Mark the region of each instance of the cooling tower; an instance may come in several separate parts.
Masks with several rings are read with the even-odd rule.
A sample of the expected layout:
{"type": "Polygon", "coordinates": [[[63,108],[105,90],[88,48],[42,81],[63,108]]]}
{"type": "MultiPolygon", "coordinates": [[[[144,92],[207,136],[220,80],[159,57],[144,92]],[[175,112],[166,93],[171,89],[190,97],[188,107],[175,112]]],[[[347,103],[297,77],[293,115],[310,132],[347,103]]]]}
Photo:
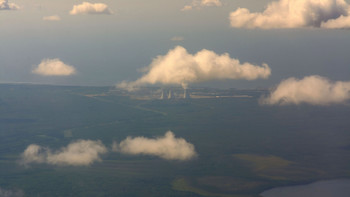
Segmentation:
{"type": "Polygon", "coordinates": [[[164,90],[162,90],[160,99],[163,100],[167,98],[164,96],[164,90]]]}
{"type": "Polygon", "coordinates": [[[185,99],[189,99],[190,97],[190,95],[188,91],[186,90],[188,89],[184,89],[184,93],[183,98],[185,99]]]}
{"type": "Polygon", "coordinates": [[[173,99],[174,96],[173,95],[172,91],[170,90],[169,89],[168,99],[173,99]]]}

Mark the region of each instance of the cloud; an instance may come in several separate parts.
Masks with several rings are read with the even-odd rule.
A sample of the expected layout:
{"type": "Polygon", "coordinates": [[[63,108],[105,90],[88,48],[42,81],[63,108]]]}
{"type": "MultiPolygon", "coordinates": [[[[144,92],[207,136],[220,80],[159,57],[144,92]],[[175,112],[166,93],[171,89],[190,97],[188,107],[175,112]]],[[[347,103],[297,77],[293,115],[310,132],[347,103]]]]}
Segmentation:
{"type": "Polygon", "coordinates": [[[24,192],[21,190],[7,190],[0,188],[0,197],[22,197],[24,196],[24,192]]]}
{"type": "Polygon", "coordinates": [[[38,145],[34,144],[32,144],[27,147],[27,149],[23,152],[22,156],[22,160],[21,163],[25,164],[34,163],[42,163],[46,162],[47,153],[47,150],[38,145]]]}
{"type": "Polygon", "coordinates": [[[183,41],[184,39],[184,37],[180,36],[175,36],[171,38],[171,41],[183,41]]]}
{"type": "Polygon", "coordinates": [[[312,76],[308,76],[300,80],[293,78],[289,78],[283,81],[271,92],[269,96],[261,99],[261,104],[274,105],[285,105],[292,104],[296,105],[304,103],[314,105],[322,105],[339,104],[344,103],[350,99],[350,81],[346,82],[338,81],[332,82],[326,78],[319,76],[316,75],[312,76]]]}
{"type": "Polygon", "coordinates": [[[222,4],[220,0],[200,0],[202,1],[197,0],[193,0],[191,4],[190,5],[186,5],[180,10],[182,11],[186,11],[191,10],[195,8],[199,9],[203,7],[207,7],[214,6],[218,7],[222,6],[222,4]]]}
{"type": "Polygon", "coordinates": [[[19,6],[13,3],[8,3],[8,0],[0,0],[0,10],[18,10],[19,8],[19,6]]]}
{"type": "Polygon", "coordinates": [[[56,59],[44,59],[32,72],[39,75],[48,76],[67,76],[72,75],[76,73],[76,71],[74,67],[66,64],[61,61],[62,60],[56,59]]]}
{"type": "Polygon", "coordinates": [[[175,138],[174,134],[169,130],[163,137],[159,137],[155,139],[151,139],[143,137],[139,137],[131,138],[133,137],[128,137],[117,145],[116,142],[113,146],[113,150],[119,152],[126,154],[136,155],[140,154],[157,156],[164,159],[171,160],[188,160],[193,158],[197,155],[195,149],[193,145],[182,138],[175,138]]]}
{"type": "Polygon", "coordinates": [[[181,10],[182,11],[186,11],[194,9],[193,8],[193,6],[191,5],[185,5],[181,10]]]}
{"type": "Polygon", "coordinates": [[[79,140],[70,144],[66,147],[64,147],[57,151],[52,152],[49,148],[45,148],[35,144],[29,145],[23,153],[21,157],[22,158],[21,162],[23,165],[27,165],[31,163],[44,163],[54,165],[63,165],[82,166],[86,166],[91,164],[97,161],[100,161],[100,155],[107,153],[107,149],[100,141],[84,140],[79,140]]]}
{"type": "Polygon", "coordinates": [[[302,28],[306,27],[321,28],[349,28],[350,14],[350,6],[343,0],[280,0],[269,3],[266,8],[262,13],[251,13],[247,8],[239,8],[235,11],[230,13],[230,17],[231,26],[237,28],[246,28],[251,29],[258,28],[265,29],[288,28],[302,28]]]}
{"type": "Polygon", "coordinates": [[[108,15],[113,13],[112,12],[108,7],[106,4],[100,3],[94,3],[94,4],[87,2],[83,2],[83,3],[78,5],[74,5],[72,10],[70,12],[71,15],[86,14],[104,14],[108,15]]]}
{"type": "Polygon", "coordinates": [[[117,87],[129,90],[131,91],[141,85],[148,84],[181,85],[185,86],[189,83],[195,83],[214,80],[235,79],[256,80],[254,79],[262,78],[266,79],[270,76],[271,70],[267,64],[263,64],[262,66],[258,66],[248,63],[241,64],[239,60],[230,58],[229,54],[226,53],[221,55],[216,54],[215,52],[204,49],[193,55],[188,53],[186,49],[180,46],[178,46],[171,50],[166,55],[155,58],[148,68],[144,71],[148,72],[136,81],[130,82],[125,81],[117,85],[117,87]]]}
{"type": "Polygon", "coordinates": [[[324,28],[333,29],[350,29],[350,16],[340,16],[339,18],[333,19],[328,20],[327,22],[322,24],[323,29],[324,28]]]}
{"type": "Polygon", "coordinates": [[[47,16],[43,17],[43,20],[46,21],[59,21],[62,19],[57,15],[53,15],[51,16],[47,16]]]}

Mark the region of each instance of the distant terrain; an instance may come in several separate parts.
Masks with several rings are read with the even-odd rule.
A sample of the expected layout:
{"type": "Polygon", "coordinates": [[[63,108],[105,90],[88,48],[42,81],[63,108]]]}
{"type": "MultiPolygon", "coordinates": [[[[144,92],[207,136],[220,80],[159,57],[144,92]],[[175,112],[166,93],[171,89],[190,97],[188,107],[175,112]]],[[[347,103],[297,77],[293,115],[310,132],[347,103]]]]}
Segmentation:
{"type": "Polygon", "coordinates": [[[296,106],[264,106],[259,104],[259,98],[268,92],[264,90],[247,90],[200,88],[188,89],[184,98],[184,90],[180,88],[145,88],[131,93],[110,87],[88,87],[15,84],[0,84],[0,190],[11,192],[16,196],[75,196],[122,196],[126,197],[141,196],[159,197],[183,196],[258,197],[260,193],[273,187],[309,183],[314,181],[338,178],[350,178],[350,106],[343,105],[323,106],[300,105],[296,106]],[[119,142],[129,137],[141,136],[152,138],[163,135],[170,130],[177,136],[193,144],[198,155],[194,158],[186,161],[168,160],[148,155],[128,155],[115,152],[104,154],[100,160],[87,166],[61,166],[46,164],[21,165],[21,154],[31,143],[57,150],[77,140],[99,140],[110,149],[114,141],[119,142]],[[161,98],[162,94],[168,96],[171,89],[172,98],[161,98]]]}

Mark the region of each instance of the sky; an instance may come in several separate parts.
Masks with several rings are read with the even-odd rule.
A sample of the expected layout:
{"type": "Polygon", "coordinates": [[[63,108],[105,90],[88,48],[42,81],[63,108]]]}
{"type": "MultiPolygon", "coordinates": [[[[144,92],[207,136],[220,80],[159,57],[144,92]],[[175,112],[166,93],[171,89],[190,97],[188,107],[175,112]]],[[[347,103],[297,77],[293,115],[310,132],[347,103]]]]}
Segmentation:
{"type": "MultiPolygon", "coordinates": [[[[185,49],[194,67],[199,68],[202,64],[197,62],[197,53],[204,50],[212,52],[214,61],[218,61],[226,52],[231,62],[239,61],[239,65],[247,63],[258,68],[266,64],[271,71],[270,75],[253,79],[241,78],[227,78],[217,75],[205,78],[185,79],[189,86],[205,86],[223,88],[267,88],[277,86],[281,81],[291,77],[301,79],[308,76],[321,76],[333,81],[350,81],[350,31],[345,25],[335,29],[330,27],[349,24],[346,17],[347,6],[343,6],[344,10],[338,13],[333,11],[318,13],[317,4],[294,5],[297,11],[299,7],[307,8],[309,12],[328,20],[328,12],[333,17],[341,17],[338,21],[321,25],[318,19],[301,18],[296,21],[284,19],[287,23],[271,20],[272,16],[278,15],[284,11],[282,4],[291,0],[279,0],[274,8],[269,0],[212,0],[206,1],[178,0],[112,0],[86,1],[92,4],[99,4],[98,10],[82,10],[76,6],[83,5],[84,1],[52,0],[12,0],[6,1],[0,0],[0,79],[0,83],[33,83],[63,85],[108,86],[135,81],[148,74],[142,71],[145,67],[154,68],[158,65],[154,61],[159,57],[166,57],[179,46],[185,49]],[[5,2],[7,7],[1,7],[5,2]]],[[[171,85],[179,85],[184,84],[179,82],[171,85]]],[[[331,2],[336,2],[336,0],[325,0],[331,2]]]]}

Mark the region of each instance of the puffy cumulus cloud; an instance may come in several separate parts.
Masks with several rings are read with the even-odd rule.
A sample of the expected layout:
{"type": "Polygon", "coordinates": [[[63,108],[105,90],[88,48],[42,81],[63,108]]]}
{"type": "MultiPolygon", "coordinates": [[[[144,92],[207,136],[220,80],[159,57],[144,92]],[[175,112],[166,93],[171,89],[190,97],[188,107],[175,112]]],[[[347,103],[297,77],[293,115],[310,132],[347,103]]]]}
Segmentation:
{"type": "Polygon", "coordinates": [[[78,5],[74,5],[72,10],[70,12],[71,15],[86,14],[108,14],[106,15],[112,14],[112,12],[108,7],[108,5],[101,3],[95,3],[83,2],[83,3],[78,5]]]}
{"type": "Polygon", "coordinates": [[[270,105],[281,105],[294,104],[296,105],[304,103],[314,105],[321,105],[340,104],[345,102],[350,99],[350,81],[346,82],[338,81],[332,82],[326,78],[319,76],[308,76],[300,80],[295,78],[290,78],[283,81],[271,92],[269,96],[261,98],[260,103],[270,105]]]}
{"type": "Polygon", "coordinates": [[[283,28],[302,28],[306,27],[325,28],[349,28],[350,14],[350,7],[345,0],[280,0],[269,3],[266,8],[262,13],[251,13],[247,8],[239,8],[235,11],[230,13],[230,18],[231,26],[237,28],[247,28],[251,29],[256,28],[266,29],[283,28]]]}
{"type": "Polygon", "coordinates": [[[42,18],[44,21],[59,21],[62,19],[57,15],[53,15],[51,16],[46,16],[42,18]]]}
{"type": "Polygon", "coordinates": [[[190,5],[186,5],[180,10],[185,11],[191,10],[195,8],[200,9],[198,8],[207,7],[214,6],[218,7],[222,6],[222,4],[220,0],[200,0],[202,1],[197,0],[193,0],[191,4],[190,5]]]}
{"type": "Polygon", "coordinates": [[[182,138],[175,138],[174,134],[169,130],[163,137],[159,137],[155,139],[151,139],[143,137],[139,137],[131,138],[133,137],[128,137],[124,140],[118,144],[114,143],[113,146],[113,150],[119,152],[126,154],[136,155],[140,154],[157,156],[169,160],[188,160],[193,158],[197,155],[195,151],[194,145],[193,145],[182,138]]]}
{"type": "Polygon", "coordinates": [[[24,196],[24,192],[21,190],[8,190],[0,188],[0,197],[22,197],[24,196]]]}
{"type": "Polygon", "coordinates": [[[193,55],[188,53],[186,49],[180,46],[178,46],[171,50],[166,55],[155,58],[148,68],[144,70],[148,72],[137,80],[133,82],[127,82],[125,81],[117,85],[117,87],[126,89],[131,91],[143,84],[160,84],[181,85],[185,86],[189,83],[194,83],[214,80],[237,79],[254,80],[260,78],[268,78],[272,72],[267,64],[263,64],[262,66],[258,66],[248,63],[241,64],[239,60],[230,58],[229,54],[226,53],[221,55],[216,54],[215,52],[204,49],[193,55]]]}
{"type": "Polygon", "coordinates": [[[14,3],[9,3],[8,0],[0,0],[0,10],[18,10],[19,8],[19,6],[14,3]]]}
{"type": "Polygon", "coordinates": [[[86,166],[92,164],[93,162],[100,161],[100,155],[107,153],[107,149],[100,141],[84,140],[79,140],[70,144],[66,147],[64,147],[57,151],[52,152],[49,148],[45,148],[34,144],[28,146],[21,156],[21,162],[23,165],[27,165],[31,163],[44,163],[54,165],[63,165],[82,166],[86,166]]]}
{"type": "Polygon", "coordinates": [[[60,60],[56,58],[57,59],[44,59],[32,72],[39,75],[48,76],[67,76],[72,75],[76,73],[76,71],[74,67],[66,64],[60,60]]]}

